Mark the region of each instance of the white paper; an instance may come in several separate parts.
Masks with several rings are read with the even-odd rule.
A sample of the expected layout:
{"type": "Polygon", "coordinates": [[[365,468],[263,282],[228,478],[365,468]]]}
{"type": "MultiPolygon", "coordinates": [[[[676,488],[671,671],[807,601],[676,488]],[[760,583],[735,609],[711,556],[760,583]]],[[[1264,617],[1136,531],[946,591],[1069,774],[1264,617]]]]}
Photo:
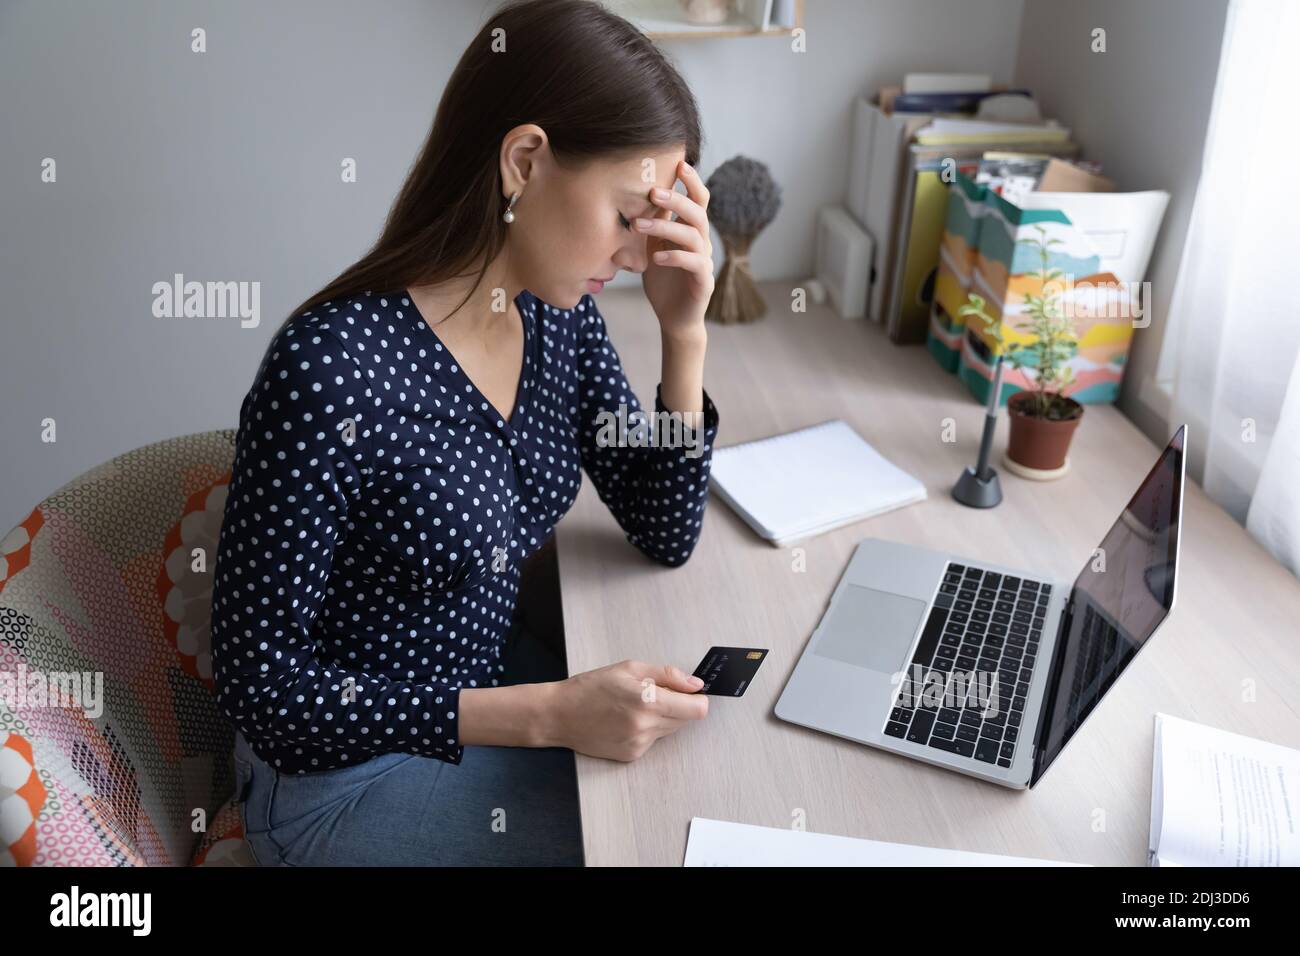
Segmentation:
{"type": "Polygon", "coordinates": [[[1151,825],[1148,861],[1154,866],[1300,866],[1300,751],[1158,713],[1155,718],[1151,825]]]}
{"type": "Polygon", "coordinates": [[[691,822],[683,866],[998,866],[1075,866],[1079,864],[926,847],[721,821],[696,817],[691,822]]]}

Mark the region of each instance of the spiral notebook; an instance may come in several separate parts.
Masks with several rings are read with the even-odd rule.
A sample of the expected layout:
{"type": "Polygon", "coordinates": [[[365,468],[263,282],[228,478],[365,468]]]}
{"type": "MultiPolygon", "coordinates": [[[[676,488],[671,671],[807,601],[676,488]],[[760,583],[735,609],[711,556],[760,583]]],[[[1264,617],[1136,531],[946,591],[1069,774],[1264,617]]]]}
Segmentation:
{"type": "Polygon", "coordinates": [[[714,450],[711,468],[711,485],[719,497],[741,516],[760,536],[779,547],[925,499],[926,489],[917,479],[888,461],[843,421],[837,419],[789,433],[714,450]]]}

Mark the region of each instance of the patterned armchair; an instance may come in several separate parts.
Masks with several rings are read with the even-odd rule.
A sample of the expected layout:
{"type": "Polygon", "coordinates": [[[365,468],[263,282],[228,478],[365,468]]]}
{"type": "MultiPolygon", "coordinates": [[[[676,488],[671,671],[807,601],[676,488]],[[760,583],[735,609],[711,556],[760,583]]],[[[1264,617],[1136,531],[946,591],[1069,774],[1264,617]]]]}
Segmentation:
{"type": "Polygon", "coordinates": [[[50,496],[0,542],[0,865],[251,865],[234,796],[233,729],[217,709],[213,695],[208,627],[212,570],[234,452],[233,430],[188,435],[132,451],[97,467],[50,496]]]}

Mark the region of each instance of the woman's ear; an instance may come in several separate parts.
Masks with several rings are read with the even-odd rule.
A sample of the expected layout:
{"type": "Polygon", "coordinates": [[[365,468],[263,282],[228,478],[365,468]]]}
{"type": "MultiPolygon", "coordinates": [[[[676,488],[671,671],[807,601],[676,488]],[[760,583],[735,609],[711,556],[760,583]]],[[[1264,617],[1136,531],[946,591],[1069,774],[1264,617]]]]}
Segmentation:
{"type": "Polygon", "coordinates": [[[529,182],[542,175],[549,152],[549,141],[544,130],[534,124],[525,124],[513,128],[503,137],[500,154],[500,172],[504,191],[507,196],[515,192],[523,193],[529,182]]]}

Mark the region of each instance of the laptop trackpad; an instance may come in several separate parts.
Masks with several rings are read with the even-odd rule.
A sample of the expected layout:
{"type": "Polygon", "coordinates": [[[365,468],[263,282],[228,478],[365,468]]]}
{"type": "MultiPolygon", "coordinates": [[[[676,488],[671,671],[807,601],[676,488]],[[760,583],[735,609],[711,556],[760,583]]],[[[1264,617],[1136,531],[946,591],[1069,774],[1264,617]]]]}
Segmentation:
{"type": "Polygon", "coordinates": [[[850,584],[846,586],[834,611],[825,625],[813,653],[818,655],[893,675],[904,669],[905,656],[928,602],[906,596],[850,584]]]}

